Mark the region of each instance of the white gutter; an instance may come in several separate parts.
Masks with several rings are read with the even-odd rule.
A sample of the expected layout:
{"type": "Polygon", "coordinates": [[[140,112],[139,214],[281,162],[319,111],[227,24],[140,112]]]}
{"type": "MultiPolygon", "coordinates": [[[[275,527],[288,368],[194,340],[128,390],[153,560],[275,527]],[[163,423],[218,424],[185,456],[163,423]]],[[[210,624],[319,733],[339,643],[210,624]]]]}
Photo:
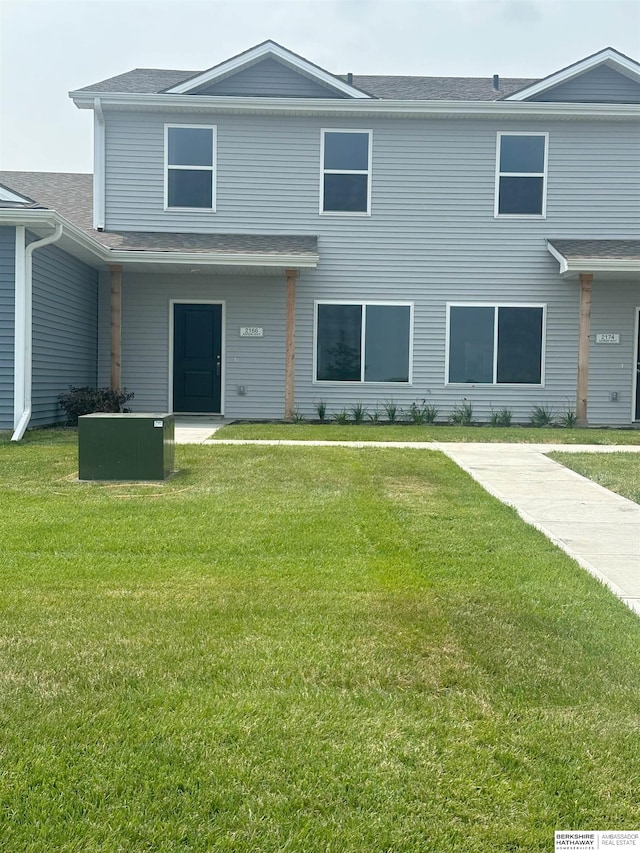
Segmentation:
{"type": "Polygon", "coordinates": [[[62,223],[57,222],[53,234],[28,244],[25,249],[26,235],[25,225],[16,226],[15,283],[15,345],[14,414],[14,431],[11,441],[20,441],[30,421],[32,412],[32,259],[34,251],[60,239],[63,229],[62,223]]]}
{"type": "Polygon", "coordinates": [[[56,228],[59,223],[63,228],[64,234],[83,247],[106,262],[111,256],[109,248],[96,240],[71,222],[54,211],[45,209],[0,209],[0,225],[26,226],[31,229],[45,227],[56,228]]]}
{"type": "Polygon", "coordinates": [[[68,94],[79,109],[93,109],[98,95],[103,111],[106,107],[147,111],[175,111],[259,114],[287,114],[349,116],[381,116],[473,118],[555,119],[640,119],[640,106],[636,104],[601,104],[505,101],[482,102],[478,101],[438,101],[351,99],[279,98],[123,93],[85,93],[74,90],[68,94]]]}
{"type": "Polygon", "coordinates": [[[111,263],[132,263],[181,264],[191,265],[198,264],[210,266],[250,266],[270,268],[290,267],[295,268],[314,268],[318,266],[319,256],[316,252],[303,255],[293,254],[222,252],[215,253],[195,252],[179,252],[171,253],[166,251],[128,250],[120,250],[114,249],[110,251],[109,259],[111,263]]]}
{"type": "Polygon", "coordinates": [[[105,122],[100,99],[96,97],[94,101],[94,165],[93,188],[93,227],[97,230],[103,230],[105,226],[105,122]]]}

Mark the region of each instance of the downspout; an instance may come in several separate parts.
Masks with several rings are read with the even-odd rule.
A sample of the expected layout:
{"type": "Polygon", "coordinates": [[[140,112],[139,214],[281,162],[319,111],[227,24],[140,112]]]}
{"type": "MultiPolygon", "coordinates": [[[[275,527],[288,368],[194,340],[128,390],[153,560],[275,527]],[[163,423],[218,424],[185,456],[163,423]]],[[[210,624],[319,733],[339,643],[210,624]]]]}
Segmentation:
{"type": "Polygon", "coordinates": [[[25,226],[17,226],[16,231],[15,287],[15,315],[16,319],[15,338],[16,367],[23,368],[15,370],[14,391],[15,398],[14,413],[14,431],[11,441],[20,441],[30,421],[32,411],[32,257],[35,250],[60,240],[63,228],[62,223],[56,223],[54,231],[51,235],[25,245],[25,226]]]}
{"type": "Polygon", "coordinates": [[[94,98],[94,167],[93,190],[93,210],[94,228],[99,231],[103,231],[105,226],[105,206],[104,202],[105,188],[105,121],[100,98],[94,98]]]}

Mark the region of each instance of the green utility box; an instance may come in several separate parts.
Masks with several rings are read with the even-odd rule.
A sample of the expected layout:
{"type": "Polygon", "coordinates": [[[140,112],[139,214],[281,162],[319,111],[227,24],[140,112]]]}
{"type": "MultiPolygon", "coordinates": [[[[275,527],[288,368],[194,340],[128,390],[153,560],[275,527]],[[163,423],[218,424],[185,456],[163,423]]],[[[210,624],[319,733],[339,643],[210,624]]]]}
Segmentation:
{"type": "Polygon", "coordinates": [[[164,413],[96,414],[81,416],[78,421],[79,461],[79,480],[164,480],[172,473],[174,465],[174,415],[164,413]]]}

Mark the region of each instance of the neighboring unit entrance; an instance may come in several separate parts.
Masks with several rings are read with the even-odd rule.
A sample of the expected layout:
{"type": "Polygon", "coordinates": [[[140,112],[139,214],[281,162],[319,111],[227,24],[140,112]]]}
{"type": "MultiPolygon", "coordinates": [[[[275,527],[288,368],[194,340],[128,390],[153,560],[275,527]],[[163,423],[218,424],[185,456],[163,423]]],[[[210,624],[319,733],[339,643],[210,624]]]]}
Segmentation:
{"type": "Polygon", "coordinates": [[[222,304],[174,304],[173,392],[173,412],[221,413],[222,339],[222,304]]]}
{"type": "Polygon", "coordinates": [[[636,371],[635,398],[635,407],[634,418],[636,421],[640,421],[640,309],[638,309],[636,319],[636,337],[635,360],[636,371]]]}

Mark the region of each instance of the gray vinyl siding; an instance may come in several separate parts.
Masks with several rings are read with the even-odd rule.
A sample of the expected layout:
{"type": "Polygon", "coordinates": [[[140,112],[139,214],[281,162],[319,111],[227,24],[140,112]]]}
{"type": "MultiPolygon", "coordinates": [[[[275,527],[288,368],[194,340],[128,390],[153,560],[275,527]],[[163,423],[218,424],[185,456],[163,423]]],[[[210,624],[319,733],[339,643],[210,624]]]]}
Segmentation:
{"type": "Polygon", "coordinates": [[[69,386],[95,385],[97,370],[97,273],[92,269],[53,245],[34,251],[33,260],[33,358],[32,413],[31,426],[43,425],[63,420],[65,416],[58,406],[57,397],[68,390],[69,386]]]}
{"type": "Polygon", "coordinates": [[[393,233],[415,249],[420,249],[425,234],[446,233],[453,240],[458,258],[460,243],[469,237],[482,242],[499,260],[504,238],[510,242],[533,236],[636,237],[640,180],[640,122],[585,122],[410,120],[379,119],[354,121],[313,118],[233,116],[185,117],[184,123],[217,125],[217,211],[164,211],[164,124],[177,121],[175,115],[141,115],[122,113],[107,117],[106,178],[107,228],[129,230],[265,233],[273,232],[318,234],[328,250],[330,244],[340,253],[340,243],[368,242],[372,250],[393,233]],[[550,132],[547,220],[541,221],[494,220],[496,132],[550,132]],[[321,128],[359,128],[373,130],[372,217],[319,215],[321,128]]]}
{"type": "MultiPolygon", "coordinates": [[[[217,212],[179,212],[163,210],[163,126],[176,116],[109,115],[107,123],[107,227],[134,230],[318,234],[319,268],[299,273],[297,301],[296,404],[307,417],[314,416],[316,400],[325,399],[331,412],[361,401],[371,409],[392,398],[402,407],[423,399],[441,408],[443,417],[465,398],[473,403],[475,416],[485,420],[493,408],[511,407],[515,421],[526,421],[534,405],[547,405],[564,412],[575,400],[578,335],[578,283],[560,280],[557,263],[546,250],[546,237],[637,238],[640,228],[640,124],[628,122],[409,120],[333,120],[311,117],[185,116],[184,122],[218,125],[217,212]],[[321,384],[313,383],[313,301],[330,299],[409,301],[414,303],[413,385],[321,384]],[[446,303],[463,301],[546,305],[546,366],[544,387],[484,386],[449,386],[445,380],[446,303]],[[496,132],[549,132],[547,219],[494,219],[496,132]],[[319,215],[321,128],[367,128],[373,131],[372,216],[319,215]]],[[[186,296],[226,299],[228,324],[263,325],[280,354],[284,346],[284,278],[233,277],[221,278],[163,277],[124,275],[123,383],[136,393],[136,408],[164,408],[168,400],[168,299],[186,296]]],[[[283,404],[283,365],[278,369],[274,350],[273,361],[248,361],[249,380],[240,368],[244,361],[226,360],[227,417],[281,417],[283,404]],[[239,383],[250,387],[246,399],[231,391],[239,383]]],[[[630,422],[630,403],[607,405],[604,399],[595,415],[630,422]]],[[[619,309],[631,319],[634,310],[622,296],[619,309]]],[[[268,342],[241,341],[255,353],[268,342]]],[[[593,356],[594,383],[598,381],[599,349],[593,356]]],[[[627,385],[631,386],[631,366],[626,360],[627,385]]],[[[226,335],[231,351],[240,342],[226,335]]]]}
{"type": "Polygon", "coordinates": [[[528,100],[543,102],[585,103],[640,103],[640,85],[635,81],[604,65],[603,65],[531,98],[528,100]]]}
{"type": "Polygon", "coordinates": [[[344,96],[331,89],[323,86],[294,70],[273,59],[265,59],[220,81],[199,90],[196,94],[236,96],[343,98],[344,96]]]}
{"type": "Polygon", "coordinates": [[[9,429],[13,427],[14,386],[13,380],[14,368],[14,338],[15,320],[14,316],[15,298],[15,229],[11,227],[0,227],[0,429],[9,429]]]}

